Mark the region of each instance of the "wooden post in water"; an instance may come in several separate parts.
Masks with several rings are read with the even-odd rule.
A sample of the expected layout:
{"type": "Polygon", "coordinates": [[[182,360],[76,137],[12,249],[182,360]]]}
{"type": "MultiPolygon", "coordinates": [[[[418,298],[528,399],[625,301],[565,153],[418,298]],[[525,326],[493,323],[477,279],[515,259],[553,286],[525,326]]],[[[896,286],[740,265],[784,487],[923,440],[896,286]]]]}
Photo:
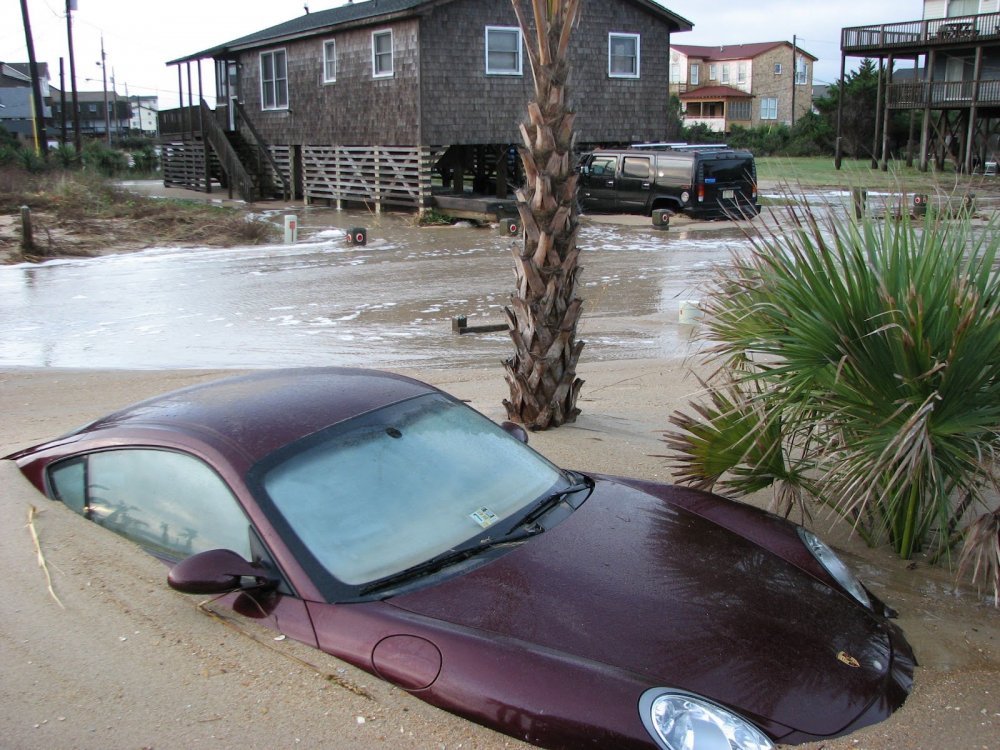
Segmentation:
{"type": "Polygon", "coordinates": [[[33,240],[33,235],[31,221],[31,214],[30,207],[25,205],[20,208],[21,217],[22,233],[21,248],[23,253],[30,253],[34,251],[35,247],[33,240]]]}

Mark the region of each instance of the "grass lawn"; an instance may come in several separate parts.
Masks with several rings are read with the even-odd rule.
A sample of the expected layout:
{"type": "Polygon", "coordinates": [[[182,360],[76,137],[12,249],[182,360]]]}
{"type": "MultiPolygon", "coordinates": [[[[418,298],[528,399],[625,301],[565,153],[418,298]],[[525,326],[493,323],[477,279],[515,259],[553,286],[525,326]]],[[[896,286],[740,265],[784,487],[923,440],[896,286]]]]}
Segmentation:
{"type": "Polygon", "coordinates": [[[951,194],[955,192],[1000,190],[1000,178],[980,175],[959,175],[947,168],[942,172],[936,172],[930,169],[925,173],[915,167],[907,167],[904,161],[891,162],[886,172],[871,168],[871,160],[843,160],[841,170],[836,170],[833,157],[759,157],[757,161],[758,180],[787,185],[794,190],[796,186],[859,188],[891,192],[914,191],[951,194]]]}

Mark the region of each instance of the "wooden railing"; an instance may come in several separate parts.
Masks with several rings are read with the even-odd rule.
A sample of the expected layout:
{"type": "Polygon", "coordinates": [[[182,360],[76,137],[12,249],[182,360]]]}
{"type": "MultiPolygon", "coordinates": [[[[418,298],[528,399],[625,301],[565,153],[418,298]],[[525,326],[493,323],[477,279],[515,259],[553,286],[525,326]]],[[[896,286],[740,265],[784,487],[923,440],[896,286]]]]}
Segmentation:
{"type": "Polygon", "coordinates": [[[182,107],[158,112],[158,122],[160,135],[168,138],[185,134],[200,134],[198,107],[182,107]]]}
{"type": "Polygon", "coordinates": [[[202,99],[201,107],[203,134],[215,152],[231,184],[237,188],[242,198],[248,202],[253,202],[259,197],[255,181],[245,167],[223,131],[216,122],[212,111],[202,99]]]}
{"type": "Polygon", "coordinates": [[[243,125],[252,136],[252,141],[251,145],[256,155],[258,173],[262,178],[267,172],[264,168],[264,160],[268,163],[271,171],[281,182],[284,199],[289,200],[292,193],[289,182],[284,173],[279,167],[263,139],[241,105],[240,101],[234,100],[239,123],[243,125]]]}
{"type": "Polygon", "coordinates": [[[920,46],[952,45],[958,42],[974,42],[984,38],[991,40],[1000,39],[1000,12],[958,17],[931,19],[890,24],[846,28],[842,29],[841,50],[846,53],[877,49],[909,48],[920,46]]]}
{"type": "Polygon", "coordinates": [[[888,88],[888,103],[891,108],[900,109],[967,107],[974,103],[978,106],[1000,106],[1000,80],[981,80],[979,81],[959,81],[905,82],[891,84],[888,88]]]}

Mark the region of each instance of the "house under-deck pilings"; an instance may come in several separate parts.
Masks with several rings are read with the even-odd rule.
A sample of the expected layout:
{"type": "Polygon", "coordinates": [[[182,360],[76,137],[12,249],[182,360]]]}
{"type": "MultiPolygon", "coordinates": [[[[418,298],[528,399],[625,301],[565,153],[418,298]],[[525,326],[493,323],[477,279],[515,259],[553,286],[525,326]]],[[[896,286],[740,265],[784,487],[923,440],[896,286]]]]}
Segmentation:
{"type": "MultiPolygon", "coordinates": [[[[872,152],[885,170],[888,156],[888,124],[892,112],[906,111],[921,113],[919,168],[925,172],[932,157],[939,168],[950,157],[960,171],[971,172],[981,164],[997,162],[1000,150],[1000,0],[925,0],[923,20],[842,29],[841,86],[843,82],[847,56],[877,59],[884,74],[880,83],[876,143],[872,152]],[[917,72],[907,80],[894,79],[893,73],[899,61],[905,61],[917,72]],[[971,6],[992,12],[966,14],[971,6]]],[[[838,137],[838,166],[840,161],[838,137]]]]}
{"type": "MultiPolygon", "coordinates": [[[[368,0],[313,13],[168,63],[177,66],[179,97],[187,106],[161,113],[165,183],[204,191],[219,185],[252,200],[285,194],[313,201],[360,201],[375,207],[431,208],[442,191],[463,196],[468,188],[503,200],[518,179],[519,161],[513,151],[534,85],[510,0],[368,0]],[[216,83],[214,110],[204,103],[201,63],[211,59],[216,83]]],[[[691,23],[649,0],[584,0],[581,21],[574,33],[571,55],[577,140],[581,143],[623,143],[664,139],[666,126],[668,57],[671,32],[691,30],[691,23]]]]}

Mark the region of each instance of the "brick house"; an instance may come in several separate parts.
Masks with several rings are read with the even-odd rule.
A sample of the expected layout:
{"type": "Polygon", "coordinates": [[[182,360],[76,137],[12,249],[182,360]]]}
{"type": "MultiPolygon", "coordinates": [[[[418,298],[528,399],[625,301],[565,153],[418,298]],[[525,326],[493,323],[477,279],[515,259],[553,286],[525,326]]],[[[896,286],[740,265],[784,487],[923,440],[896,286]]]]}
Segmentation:
{"type": "Polygon", "coordinates": [[[781,123],[790,125],[811,110],[813,65],[818,58],[786,41],[761,43],[715,46],[672,44],[670,52],[670,92],[681,100],[686,125],[703,124],[715,132],[729,132],[734,125],[749,127],[781,123]]]}
{"type": "MultiPolygon", "coordinates": [[[[313,13],[168,63],[177,66],[182,109],[160,113],[166,182],[209,190],[214,162],[221,166],[220,176],[249,196],[265,193],[268,173],[288,192],[310,199],[351,200],[424,208],[432,205],[432,174],[460,193],[470,175],[476,187],[494,186],[502,194],[508,170],[516,166],[509,156],[534,88],[529,64],[510,0],[368,0],[313,13]],[[217,107],[208,108],[192,70],[208,59],[215,65],[217,107]],[[253,159],[270,164],[258,177],[248,165],[253,159]]],[[[662,139],[666,129],[668,56],[671,34],[691,29],[691,23],[650,0],[583,0],[579,27],[574,30],[571,53],[577,143],[621,143],[662,139]]]]}

